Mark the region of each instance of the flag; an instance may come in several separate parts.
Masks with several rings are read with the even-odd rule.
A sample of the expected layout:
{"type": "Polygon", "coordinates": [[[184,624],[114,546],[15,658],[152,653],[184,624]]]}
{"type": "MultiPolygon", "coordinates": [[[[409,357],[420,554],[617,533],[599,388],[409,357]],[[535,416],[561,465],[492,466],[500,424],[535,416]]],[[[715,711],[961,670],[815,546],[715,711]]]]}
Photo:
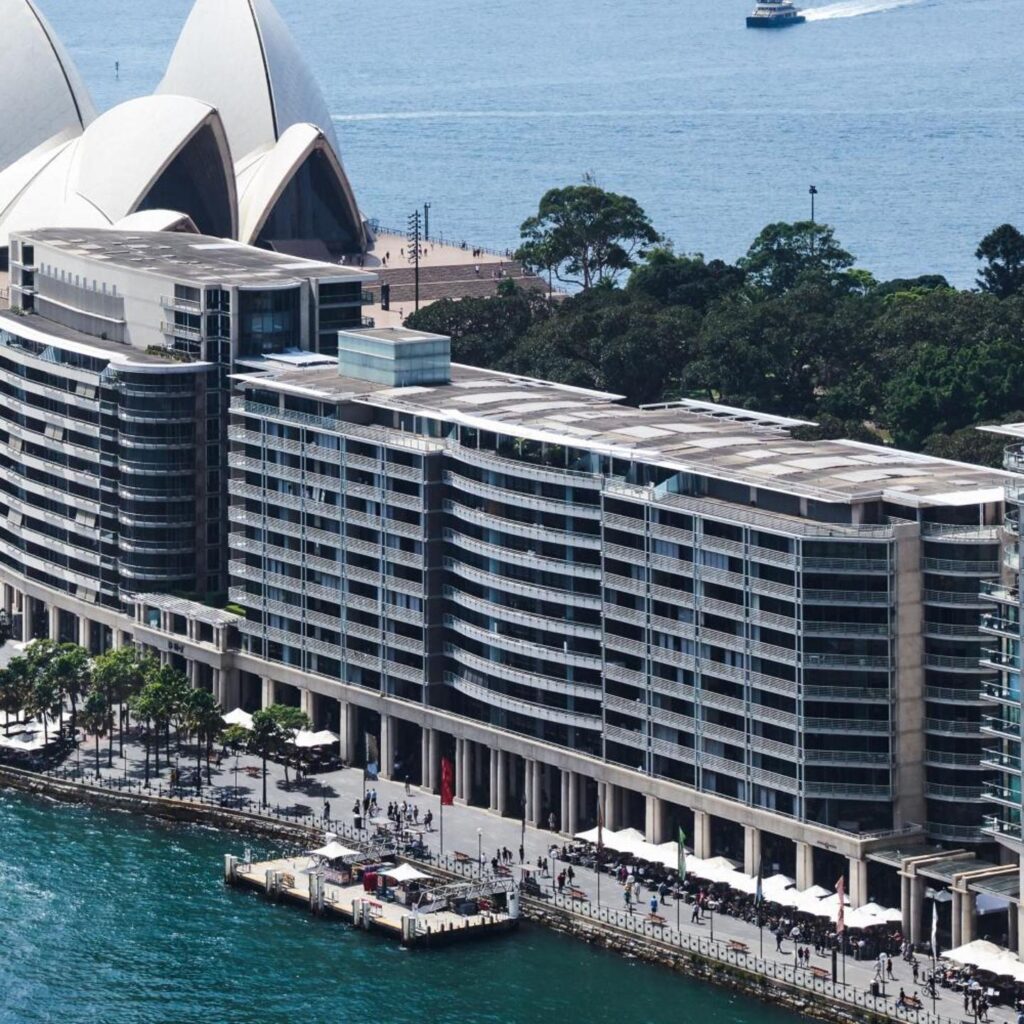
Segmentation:
{"type": "Polygon", "coordinates": [[[681,826],[678,830],[678,874],[681,882],[685,880],[686,876],[686,860],[685,845],[686,835],[681,826]]]}
{"type": "MultiPolygon", "coordinates": [[[[931,940],[931,947],[933,960],[938,958],[937,925],[937,903],[933,898],[932,907],[931,940]]],[[[1014,911],[1011,905],[1011,913],[1014,911]]]]}
{"type": "Polygon", "coordinates": [[[451,806],[454,802],[454,776],[453,765],[451,759],[444,757],[441,760],[441,806],[451,806]]]}
{"type": "Polygon", "coordinates": [[[845,893],[845,879],[841,876],[836,884],[835,888],[839,898],[839,906],[837,918],[836,934],[841,936],[845,929],[844,911],[845,893]]]}

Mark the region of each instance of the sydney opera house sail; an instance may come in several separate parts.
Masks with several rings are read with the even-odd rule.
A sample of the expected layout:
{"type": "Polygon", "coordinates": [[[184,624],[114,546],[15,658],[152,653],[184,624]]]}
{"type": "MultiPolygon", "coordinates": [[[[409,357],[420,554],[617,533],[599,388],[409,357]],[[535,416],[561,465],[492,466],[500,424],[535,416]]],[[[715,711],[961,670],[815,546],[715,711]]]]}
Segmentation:
{"type": "Polygon", "coordinates": [[[289,32],[270,0],[197,0],[176,45],[166,74],[155,95],[127,101],[97,117],[75,68],[31,0],[0,0],[0,22],[4,27],[0,80],[21,102],[0,107],[0,270],[5,266],[9,233],[44,227],[105,227],[149,224],[228,237],[275,250],[329,258],[367,250],[367,232],[338,152],[337,142],[324,99],[289,32]],[[29,91],[19,86],[29,79],[38,85],[29,91]]]}

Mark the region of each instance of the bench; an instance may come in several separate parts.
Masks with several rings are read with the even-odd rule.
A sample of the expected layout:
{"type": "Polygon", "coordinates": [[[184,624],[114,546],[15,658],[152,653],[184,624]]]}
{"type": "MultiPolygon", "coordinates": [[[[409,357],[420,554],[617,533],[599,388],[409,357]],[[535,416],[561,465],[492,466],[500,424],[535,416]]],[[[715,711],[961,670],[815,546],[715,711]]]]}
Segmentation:
{"type": "Polygon", "coordinates": [[[831,976],[831,972],[825,968],[814,966],[810,967],[810,971],[813,977],[820,980],[828,980],[831,976]]]}
{"type": "Polygon", "coordinates": [[[666,926],[666,921],[663,915],[652,912],[648,914],[647,919],[651,922],[659,926],[666,926]]]}
{"type": "Polygon", "coordinates": [[[749,953],[749,946],[744,942],[737,940],[730,940],[727,944],[728,951],[743,953],[749,953]]]}

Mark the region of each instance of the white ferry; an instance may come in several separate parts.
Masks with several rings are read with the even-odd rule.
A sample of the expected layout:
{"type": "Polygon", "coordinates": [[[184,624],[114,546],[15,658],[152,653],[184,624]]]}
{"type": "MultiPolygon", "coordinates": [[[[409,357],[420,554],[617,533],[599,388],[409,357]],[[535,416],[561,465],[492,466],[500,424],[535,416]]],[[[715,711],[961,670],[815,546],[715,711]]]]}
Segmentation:
{"type": "Polygon", "coordinates": [[[757,4],[751,15],[746,18],[746,26],[753,28],[780,28],[802,23],[806,20],[790,0],[767,0],[757,4]]]}

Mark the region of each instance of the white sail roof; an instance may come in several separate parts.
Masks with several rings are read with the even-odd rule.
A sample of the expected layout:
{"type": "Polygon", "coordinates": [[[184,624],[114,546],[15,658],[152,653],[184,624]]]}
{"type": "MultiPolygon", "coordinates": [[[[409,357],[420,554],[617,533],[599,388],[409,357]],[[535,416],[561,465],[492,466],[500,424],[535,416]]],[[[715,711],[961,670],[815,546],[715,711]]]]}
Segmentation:
{"type": "Polygon", "coordinates": [[[308,159],[316,153],[322,154],[331,172],[331,178],[348,213],[362,246],[366,245],[365,232],[351,187],[340,161],[323,131],[313,124],[303,123],[290,126],[275,145],[264,146],[235,165],[239,203],[239,241],[254,245],[262,228],[286,188],[308,159]]]}
{"type": "Polygon", "coordinates": [[[0,24],[3,30],[3,59],[0,63],[0,94],[4,99],[0,106],[0,169],[6,168],[50,139],[63,133],[79,134],[95,117],[95,109],[75,67],[45,19],[31,0],[0,0],[0,24]]]}
{"type": "Polygon", "coordinates": [[[291,125],[307,122],[321,128],[333,148],[337,149],[331,118],[318,85],[308,69],[285,23],[269,0],[196,0],[157,93],[193,96],[216,107],[221,113],[236,162],[260,147],[276,143],[291,125]]]}
{"type": "Polygon", "coordinates": [[[140,211],[161,209],[166,212],[154,218],[166,226],[188,217],[196,227],[209,233],[234,236],[238,226],[234,176],[225,134],[216,110],[188,97],[149,96],[122,103],[95,120],[83,134],[44,154],[35,151],[0,175],[0,247],[12,231],[52,227],[109,227],[140,211]],[[186,209],[167,212],[167,199],[181,198],[186,209]],[[195,175],[202,176],[202,188],[190,188],[195,175]]]}

